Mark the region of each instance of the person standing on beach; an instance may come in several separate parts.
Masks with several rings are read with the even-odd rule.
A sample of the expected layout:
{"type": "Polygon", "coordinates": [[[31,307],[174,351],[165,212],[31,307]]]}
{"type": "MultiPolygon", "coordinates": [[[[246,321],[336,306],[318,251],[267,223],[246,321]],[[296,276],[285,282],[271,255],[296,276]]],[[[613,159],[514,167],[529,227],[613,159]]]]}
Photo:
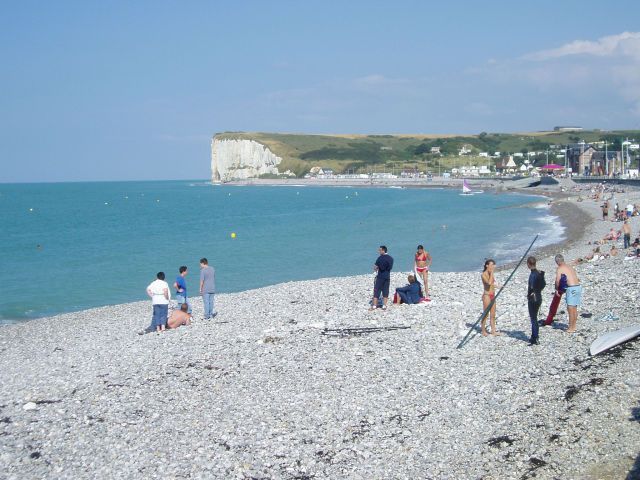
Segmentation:
{"type": "Polygon", "coordinates": [[[215,292],[215,271],[213,267],[208,265],[208,261],[207,258],[200,258],[200,293],[203,299],[204,315],[204,319],[209,319],[213,318],[218,314],[215,310],[214,296],[215,292]]]}
{"type": "Polygon", "coordinates": [[[414,269],[416,273],[416,277],[418,275],[422,278],[424,287],[424,294],[427,299],[430,297],[429,292],[428,280],[428,276],[429,268],[432,262],[432,258],[429,252],[425,251],[423,245],[418,245],[417,250],[414,259],[414,269]]]}
{"type": "Polygon", "coordinates": [[[609,201],[605,200],[602,206],[602,217],[603,221],[609,220],[608,219],[608,202],[609,201]]]}
{"type": "Polygon", "coordinates": [[[496,264],[492,258],[485,261],[483,271],[481,277],[483,285],[483,296],[482,294],[483,310],[484,314],[481,321],[481,334],[486,337],[488,334],[486,330],[486,323],[487,315],[490,315],[491,336],[499,335],[496,325],[496,314],[495,291],[496,286],[494,274],[496,264]],[[491,306],[489,310],[489,305],[491,306]]]}
{"type": "Polygon", "coordinates": [[[581,302],[582,290],[579,279],[576,272],[572,267],[565,263],[564,257],[560,254],[555,256],[555,261],[557,265],[556,278],[555,280],[556,290],[560,290],[566,284],[565,297],[569,321],[567,332],[575,334],[577,322],[577,309],[581,302]]]}
{"type": "Polygon", "coordinates": [[[631,228],[629,224],[629,220],[625,219],[623,224],[622,229],[624,240],[624,248],[625,250],[629,248],[631,244],[630,240],[631,236],[631,228]]]}
{"type": "Polygon", "coordinates": [[[539,333],[538,314],[542,301],[542,290],[546,287],[546,282],[544,278],[544,272],[536,269],[537,259],[531,255],[527,260],[527,265],[530,271],[527,294],[528,308],[532,331],[530,341],[530,345],[539,344],[539,333]]]}
{"type": "Polygon", "coordinates": [[[157,332],[164,331],[168,317],[168,308],[170,297],[169,286],[165,280],[165,276],[164,272],[158,272],[156,278],[147,288],[147,293],[152,300],[153,311],[151,327],[156,329],[157,332]]]}
{"type": "Polygon", "coordinates": [[[382,309],[387,310],[390,282],[390,273],[393,267],[393,259],[387,252],[388,250],[386,246],[381,245],[378,250],[379,256],[374,265],[374,269],[377,273],[374,287],[374,291],[371,310],[375,310],[378,305],[378,298],[381,292],[384,299],[382,309]]]}
{"type": "Polygon", "coordinates": [[[192,312],[191,302],[188,300],[187,289],[185,278],[188,272],[187,266],[179,266],[179,274],[176,278],[174,285],[176,289],[176,301],[178,305],[178,308],[180,308],[182,304],[186,304],[188,309],[187,311],[190,316],[192,312]]]}

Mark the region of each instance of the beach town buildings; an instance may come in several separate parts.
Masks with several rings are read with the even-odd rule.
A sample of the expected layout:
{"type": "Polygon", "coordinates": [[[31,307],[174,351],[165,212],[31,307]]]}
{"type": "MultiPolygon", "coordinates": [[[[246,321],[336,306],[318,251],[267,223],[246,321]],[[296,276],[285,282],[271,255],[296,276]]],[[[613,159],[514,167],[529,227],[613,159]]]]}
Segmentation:
{"type": "Polygon", "coordinates": [[[585,176],[600,175],[608,176],[621,174],[624,170],[621,159],[621,152],[617,151],[600,150],[596,149],[594,145],[583,142],[573,144],[569,144],[566,149],[566,162],[572,173],[585,176]]]}

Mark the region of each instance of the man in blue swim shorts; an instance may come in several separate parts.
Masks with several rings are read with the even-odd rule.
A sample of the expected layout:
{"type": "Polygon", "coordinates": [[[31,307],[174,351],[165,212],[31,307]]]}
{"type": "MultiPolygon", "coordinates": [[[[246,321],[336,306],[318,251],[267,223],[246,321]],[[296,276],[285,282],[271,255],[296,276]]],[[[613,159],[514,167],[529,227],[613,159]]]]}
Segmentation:
{"type": "Polygon", "coordinates": [[[562,255],[559,254],[555,256],[555,261],[557,265],[556,278],[556,289],[558,290],[561,284],[564,283],[566,277],[566,288],[565,295],[569,321],[567,332],[572,333],[576,332],[577,318],[577,308],[581,305],[582,289],[578,276],[574,269],[570,266],[566,264],[562,255]]]}

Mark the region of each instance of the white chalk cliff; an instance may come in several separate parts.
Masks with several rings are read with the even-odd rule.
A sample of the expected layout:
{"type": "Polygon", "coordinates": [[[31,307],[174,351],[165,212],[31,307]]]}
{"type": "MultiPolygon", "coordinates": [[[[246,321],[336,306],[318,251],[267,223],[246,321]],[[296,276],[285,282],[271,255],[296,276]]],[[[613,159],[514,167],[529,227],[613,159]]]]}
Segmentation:
{"type": "Polygon", "coordinates": [[[283,159],[273,153],[264,145],[253,140],[239,139],[218,139],[214,136],[211,143],[211,159],[212,181],[217,182],[255,178],[265,174],[279,174],[277,166],[283,159]]]}

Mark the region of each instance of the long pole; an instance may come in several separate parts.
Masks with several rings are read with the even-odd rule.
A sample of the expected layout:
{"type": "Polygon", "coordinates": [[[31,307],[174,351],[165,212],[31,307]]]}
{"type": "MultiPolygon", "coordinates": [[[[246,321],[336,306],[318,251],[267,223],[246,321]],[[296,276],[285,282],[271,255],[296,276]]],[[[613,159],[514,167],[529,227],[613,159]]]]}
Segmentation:
{"type": "Polygon", "coordinates": [[[493,299],[491,301],[487,307],[482,313],[478,319],[472,326],[465,336],[462,341],[458,344],[457,349],[461,349],[465,344],[467,340],[477,325],[488,313],[491,309],[500,294],[506,286],[519,267],[530,250],[540,234],[537,234],[507,279],[493,299]]]}

